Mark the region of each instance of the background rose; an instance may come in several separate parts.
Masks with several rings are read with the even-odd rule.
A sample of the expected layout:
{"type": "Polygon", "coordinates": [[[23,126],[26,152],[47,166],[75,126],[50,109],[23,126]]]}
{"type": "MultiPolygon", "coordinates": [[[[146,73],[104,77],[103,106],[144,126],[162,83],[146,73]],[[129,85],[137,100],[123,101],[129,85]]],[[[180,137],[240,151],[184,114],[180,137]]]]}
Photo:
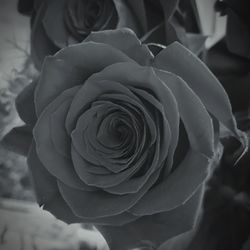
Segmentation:
{"type": "Polygon", "coordinates": [[[188,230],[193,226],[202,191],[202,185],[208,174],[218,130],[217,126],[219,121],[245,144],[245,137],[236,127],[227,96],[217,80],[200,60],[178,43],[174,43],[154,57],[145,45],[142,45],[130,29],[92,33],[82,43],[65,48],[53,56],[46,58],[38,83],[28,86],[17,99],[17,109],[26,126],[20,128],[16,128],[7,135],[3,142],[6,146],[23,153],[29,149],[28,160],[39,204],[58,218],[70,223],[77,222],[88,222],[96,224],[104,234],[112,249],[117,249],[141,240],[146,239],[158,244],[170,237],[188,230]],[[34,138],[31,132],[32,127],[34,138]]]}
{"type": "Polygon", "coordinates": [[[95,31],[120,28],[123,27],[131,28],[144,42],[162,44],[167,45],[174,41],[178,41],[195,52],[199,53],[203,47],[205,40],[203,36],[199,35],[200,31],[198,22],[196,19],[195,8],[190,1],[166,0],[125,0],[57,0],[35,0],[27,2],[26,0],[19,0],[19,12],[31,15],[31,47],[32,57],[37,68],[40,69],[45,56],[53,54],[58,50],[76,42],[80,42],[86,38],[91,31],[95,31]]]}

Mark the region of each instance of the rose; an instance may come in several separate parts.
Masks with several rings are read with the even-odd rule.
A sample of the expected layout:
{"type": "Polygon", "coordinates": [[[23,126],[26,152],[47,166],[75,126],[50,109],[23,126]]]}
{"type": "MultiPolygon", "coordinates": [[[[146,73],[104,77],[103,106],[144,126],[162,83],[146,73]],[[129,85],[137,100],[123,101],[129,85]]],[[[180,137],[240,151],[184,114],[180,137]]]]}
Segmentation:
{"type": "Polygon", "coordinates": [[[208,174],[216,143],[218,121],[222,124],[244,143],[245,137],[236,127],[228,98],[217,80],[200,60],[178,43],[173,43],[154,57],[146,45],[142,45],[133,32],[127,29],[91,33],[82,43],[60,50],[57,54],[46,58],[38,83],[31,84],[20,94],[16,101],[18,113],[26,124],[26,135],[18,127],[8,134],[3,141],[5,145],[21,149],[27,149],[32,138],[29,128],[33,128],[33,138],[28,157],[28,162],[37,196],[38,203],[57,217],[69,223],[78,222],[86,222],[102,225],[101,229],[110,245],[111,249],[118,249],[122,246],[132,245],[140,240],[148,240],[158,244],[170,237],[189,230],[194,224],[202,192],[202,185],[208,174]],[[18,140],[19,136],[31,139],[18,140]]]}
{"type": "MultiPolygon", "coordinates": [[[[36,66],[40,69],[44,58],[47,55],[53,54],[58,50],[65,47],[70,44],[79,42],[88,36],[91,31],[94,31],[127,27],[133,29],[137,35],[141,37],[154,26],[159,24],[159,22],[163,22],[164,18],[162,12],[160,1],[156,3],[152,1],[114,0],[33,0],[28,3],[24,0],[19,0],[19,11],[24,14],[32,15],[31,24],[31,49],[32,57],[36,66]]],[[[171,15],[176,6],[176,1],[171,1],[164,5],[167,10],[167,15],[171,15]]]]}
{"type": "Polygon", "coordinates": [[[131,28],[144,42],[162,44],[166,45],[174,41],[179,41],[196,52],[199,53],[205,40],[203,37],[198,36],[192,33],[199,33],[195,14],[192,10],[191,4],[185,4],[186,1],[181,1],[177,13],[178,0],[136,0],[75,0],[38,0],[32,1],[28,4],[25,0],[19,0],[19,11],[22,13],[32,15],[31,22],[31,52],[33,60],[37,68],[40,69],[45,56],[53,54],[61,48],[63,48],[70,44],[80,42],[86,38],[91,31],[95,31],[120,28],[125,27],[131,28]],[[193,34],[186,37],[186,31],[193,34]],[[186,26],[187,23],[191,25],[186,26]]]}

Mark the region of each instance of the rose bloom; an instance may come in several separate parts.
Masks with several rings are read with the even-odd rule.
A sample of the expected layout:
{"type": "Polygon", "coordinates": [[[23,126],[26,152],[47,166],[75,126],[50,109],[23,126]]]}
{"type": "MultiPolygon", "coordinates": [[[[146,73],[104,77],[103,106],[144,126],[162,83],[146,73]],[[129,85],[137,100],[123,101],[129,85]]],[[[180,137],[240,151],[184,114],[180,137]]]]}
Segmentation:
{"type": "Polygon", "coordinates": [[[164,44],[168,44],[174,41],[179,41],[186,46],[199,51],[205,39],[197,40],[193,33],[199,33],[198,22],[192,7],[189,1],[165,0],[94,0],[19,0],[18,8],[20,13],[31,15],[31,52],[32,58],[37,68],[41,68],[45,56],[53,54],[60,49],[72,44],[83,41],[89,35],[91,31],[97,31],[115,29],[125,27],[132,29],[138,36],[146,42],[164,44]],[[185,30],[193,34],[187,37],[185,30]]]}
{"type": "Polygon", "coordinates": [[[17,98],[17,111],[26,124],[23,128],[16,128],[5,137],[4,144],[24,150],[29,148],[28,163],[39,205],[63,221],[70,223],[81,222],[99,225],[111,247],[118,249],[113,240],[118,239],[117,244],[121,246],[128,243],[127,234],[132,243],[142,239],[151,240],[158,245],[168,238],[193,228],[200,202],[203,184],[209,173],[218,137],[218,123],[222,124],[243,142],[244,134],[237,129],[228,98],[218,81],[203,63],[188,50],[177,42],[173,43],[154,57],[146,45],[142,45],[132,30],[126,29],[115,30],[91,33],[83,42],[63,49],[54,55],[46,58],[38,82],[28,86],[17,98]],[[29,137],[32,141],[31,145],[27,144],[29,137]],[[24,139],[17,140],[18,136],[24,139]]]}

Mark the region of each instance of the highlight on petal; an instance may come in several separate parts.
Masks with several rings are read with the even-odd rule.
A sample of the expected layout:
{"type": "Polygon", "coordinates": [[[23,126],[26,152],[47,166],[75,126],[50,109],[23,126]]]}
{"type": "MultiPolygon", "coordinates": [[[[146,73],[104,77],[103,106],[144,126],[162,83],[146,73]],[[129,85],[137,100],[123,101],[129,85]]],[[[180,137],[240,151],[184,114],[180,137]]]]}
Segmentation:
{"type": "Polygon", "coordinates": [[[142,44],[133,31],[127,28],[122,28],[124,29],[113,30],[109,30],[97,32],[93,32],[84,40],[85,42],[90,41],[101,43],[108,44],[120,50],[134,60],[141,65],[149,65],[150,63],[153,59],[154,58],[151,52],[146,45],[142,44]]]}

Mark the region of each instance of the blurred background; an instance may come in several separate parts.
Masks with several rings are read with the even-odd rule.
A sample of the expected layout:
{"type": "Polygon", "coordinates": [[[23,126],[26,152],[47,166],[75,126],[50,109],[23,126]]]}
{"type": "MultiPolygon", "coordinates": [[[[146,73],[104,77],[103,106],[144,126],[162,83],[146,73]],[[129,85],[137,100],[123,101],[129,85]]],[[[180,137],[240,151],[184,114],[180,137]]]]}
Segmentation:
{"type": "MultiPolygon", "coordinates": [[[[20,249],[25,250],[58,250],[103,249],[107,249],[102,236],[87,225],[74,225],[68,226],[40,208],[35,203],[35,197],[29,177],[25,158],[21,156],[6,150],[0,146],[0,250],[16,250],[20,249]]],[[[29,83],[36,72],[30,61],[29,55],[30,19],[17,13],[17,0],[0,0],[0,138],[13,127],[22,123],[15,110],[14,100],[18,93],[29,83]]]]}

